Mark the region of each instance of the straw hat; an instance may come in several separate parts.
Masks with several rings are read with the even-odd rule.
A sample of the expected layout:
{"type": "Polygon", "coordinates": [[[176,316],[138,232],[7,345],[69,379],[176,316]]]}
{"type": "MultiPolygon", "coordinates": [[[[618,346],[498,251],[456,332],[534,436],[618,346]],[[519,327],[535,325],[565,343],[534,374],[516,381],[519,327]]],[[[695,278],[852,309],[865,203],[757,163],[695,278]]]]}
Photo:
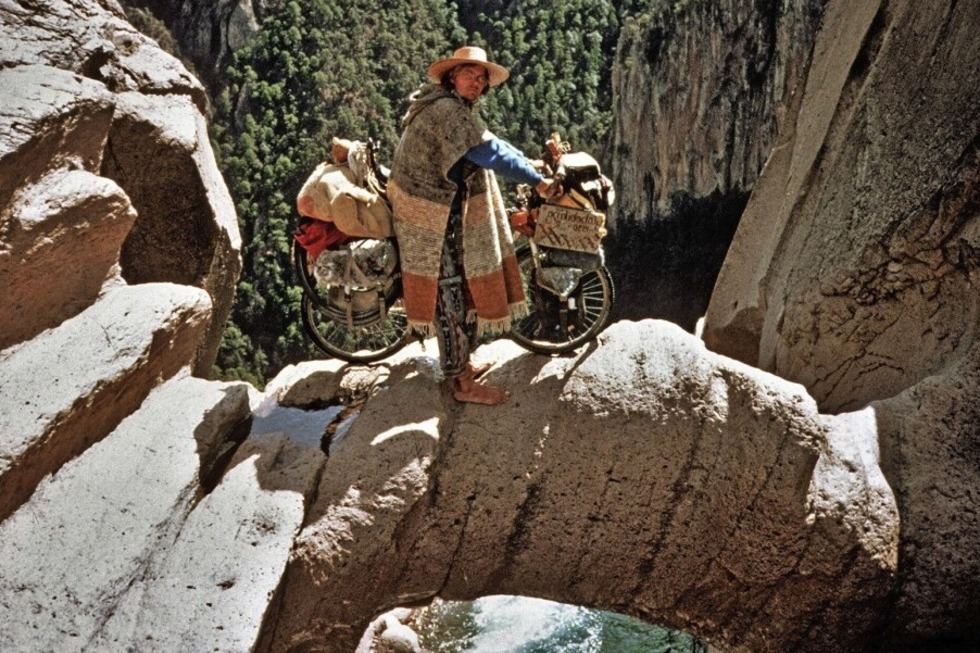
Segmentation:
{"type": "Polygon", "coordinates": [[[431,64],[428,69],[427,74],[432,81],[438,83],[447,71],[458,65],[467,64],[475,64],[483,66],[488,72],[489,86],[495,86],[505,81],[509,75],[509,71],[505,68],[488,60],[486,52],[482,48],[474,46],[465,46],[456,50],[451,57],[439,60],[431,64]]]}

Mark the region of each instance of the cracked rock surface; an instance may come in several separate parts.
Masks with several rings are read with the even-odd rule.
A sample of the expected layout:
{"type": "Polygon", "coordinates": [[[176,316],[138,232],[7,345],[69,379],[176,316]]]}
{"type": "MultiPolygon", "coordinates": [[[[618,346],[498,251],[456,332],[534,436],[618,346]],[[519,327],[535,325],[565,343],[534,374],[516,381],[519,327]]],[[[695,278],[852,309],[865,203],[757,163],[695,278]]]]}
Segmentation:
{"type": "Polygon", "coordinates": [[[270,651],[351,651],[373,616],[394,606],[427,602],[430,598],[469,599],[492,594],[527,595],[610,610],[691,631],[730,651],[861,650],[880,627],[880,610],[897,581],[899,526],[895,498],[879,466],[878,427],[870,411],[844,416],[821,415],[802,387],[706,351],[700,341],[665,321],[619,322],[600,337],[599,345],[577,357],[554,359],[521,355],[512,343],[496,343],[491,381],[518,391],[504,407],[458,407],[408,363],[393,367],[385,391],[370,398],[342,444],[330,453],[318,492],[284,578],[283,595],[265,642],[270,651]]]}
{"type": "MultiPolygon", "coordinates": [[[[692,632],[722,650],[741,653],[972,652],[978,650],[980,577],[980,346],[977,341],[978,135],[976,43],[980,5],[947,0],[921,10],[909,0],[852,4],[830,0],[803,83],[786,99],[774,78],[793,79],[772,47],[774,77],[763,102],[788,102],[785,121],[717,287],[703,340],[663,321],[619,322],[573,356],[532,356],[505,339],[478,349],[478,357],[496,361],[488,379],[511,390],[510,402],[498,407],[456,404],[439,376],[434,351],[414,345],[376,366],[311,361],[286,370],[261,393],[248,385],[204,380],[238,275],[238,232],[207,141],[202,86],[125,22],[115,0],[2,0],[0,9],[0,388],[0,651],[108,651],[351,652],[375,618],[393,608],[507,592],[615,611],[692,632]],[[313,436],[251,428],[268,408],[324,410],[313,436]]],[[[751,129],[737,132],[733,179],[763,150],[751,129]]],[[[777,41],[801,25],[775,23],[777,41]]],[[[673,171],[690,178],[690,160],[673,171]]]]}
{"type": "Polygon", "coordinates": [[[976,35],[980,29],[980,5],[944,0],[926,10],[910,0],[849,4],[830,0],[816,41],[812,63],[769,162],[753,193],[713,293],[704,326],[709,348],[805,385],[824,412],[843,413],[869,407],[878,423],[884,473],[896,496],[901,522],[900,579],[896,605],[882,642],[896,650],[934,650],[934,638],[949,637],[949,650],[975,650],[980,642],[976,604],[980,574],[980,499],[976,492],[980,446],[978,324],[980,310],[980,110],[974,90],[980,83],[976,35]]]}

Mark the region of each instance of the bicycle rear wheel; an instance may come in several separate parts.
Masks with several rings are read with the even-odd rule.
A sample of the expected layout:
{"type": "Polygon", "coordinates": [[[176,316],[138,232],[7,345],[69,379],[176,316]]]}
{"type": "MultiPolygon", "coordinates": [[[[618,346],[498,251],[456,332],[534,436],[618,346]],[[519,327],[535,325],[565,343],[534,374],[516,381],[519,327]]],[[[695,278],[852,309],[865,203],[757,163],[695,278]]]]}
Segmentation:
{"type": "Polygon", "coordinates": [[[385,317],[368,324],[348,326],[346,320],[337,318],[332,311],[326,311],[308,295],[304,294],[302,301],[302,320],[307,333],[319,348],[331,356],[348,362],[369,363],[381,360],[395,353],[408,344],[410,337],[407,318],[402,305],[402,300],[398,299],[387,311],[385,317]]]}
{"type": "Polygon", "coordinates": [[[301,312],[302,323],[308,335],[316,346],[330,356],[349,362],[369,363],[384,359],[404,347],[411,339],[401,297],[401,285],[397,278],[385,291],[383,299],[386,307],[382,318],[382,307],[379,303],[366,310],[355,311],[349,315],[343,304],[338,304],[336,294],[332,297],[329,289],[319,287],[305,249],[293,243],[293,265],[303,289],[301,312]]]}
{"type": "Polygon", "coordinates": [[[593,339],[608,325],[615,296],[613,281],[604,265],[583,274],[574,290],[565,301],[558,296],[538,286],[535,279],[536,269],[533,258],[534,254],[530,248],[523,248],[517,252],[519,268],[524,287],[528,315],[512,323],[511,338],[523,347],[533,352],[547,355],[567,353],[593,339]]]}

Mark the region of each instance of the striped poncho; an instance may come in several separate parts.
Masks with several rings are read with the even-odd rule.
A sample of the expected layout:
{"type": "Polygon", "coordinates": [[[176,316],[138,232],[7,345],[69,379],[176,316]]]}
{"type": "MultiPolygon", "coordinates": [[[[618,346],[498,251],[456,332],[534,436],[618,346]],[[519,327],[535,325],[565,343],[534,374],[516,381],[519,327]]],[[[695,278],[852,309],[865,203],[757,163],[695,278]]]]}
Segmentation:
{"type": "MultiPolygon", "coordinates": [[[[433,335],[440,261],[451,207],[457,188],[448,176],[450,170],[470,148],[483,142],[485,131],[469,105],[440,85],[431,84],[423,87],[415,96],[405,120],[405,128],[396,152],[387,189],[394,216],[394,227],[399,246],[406,311],[410,328],[425,335],[433,335]]],[[[512,239],[500,190],[493,172],[478,168],[467,180],[468,194],[463,203],[463,252],[461,264],[471,305],[466,320],[477,322],[477,335],[508,331],[513,318],[522,316],[526,310],[512,239]]]]}

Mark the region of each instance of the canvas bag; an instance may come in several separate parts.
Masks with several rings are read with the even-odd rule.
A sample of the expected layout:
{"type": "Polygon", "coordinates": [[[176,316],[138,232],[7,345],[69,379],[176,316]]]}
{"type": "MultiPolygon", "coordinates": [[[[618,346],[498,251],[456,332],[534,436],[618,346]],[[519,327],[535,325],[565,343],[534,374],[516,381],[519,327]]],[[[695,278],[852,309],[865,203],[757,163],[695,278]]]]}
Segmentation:
{"type": "Polygon", "coordinates": [[[318,257],[314,266],[314,275],[319,286],[325,289],[330,302],[337,308],[346,312],[348,308],[357,314],[378,309],[380,301],[383,306],[383,298],[392,284],[398,261],[397,252],[392,240],[365,239],[349,242],[336,249],[325,250],[318,257]]]}
{"type": "MultiPolygon", "coordinates": [[[[297,210],[302,215],[324,221],[333,222],[338,229],[349,236],[382,239],[393,237],[392,216],[391,210],[386,200],[374,187],[378,186],[377,182],[365,175],[356,175],[355,170],[359,167],[356,163],[335,164],[324,162],[317,167],[304,184],[297,197],[297,210]]],[[[351,155],[355,156],[353,149],[351,155]]]]}

